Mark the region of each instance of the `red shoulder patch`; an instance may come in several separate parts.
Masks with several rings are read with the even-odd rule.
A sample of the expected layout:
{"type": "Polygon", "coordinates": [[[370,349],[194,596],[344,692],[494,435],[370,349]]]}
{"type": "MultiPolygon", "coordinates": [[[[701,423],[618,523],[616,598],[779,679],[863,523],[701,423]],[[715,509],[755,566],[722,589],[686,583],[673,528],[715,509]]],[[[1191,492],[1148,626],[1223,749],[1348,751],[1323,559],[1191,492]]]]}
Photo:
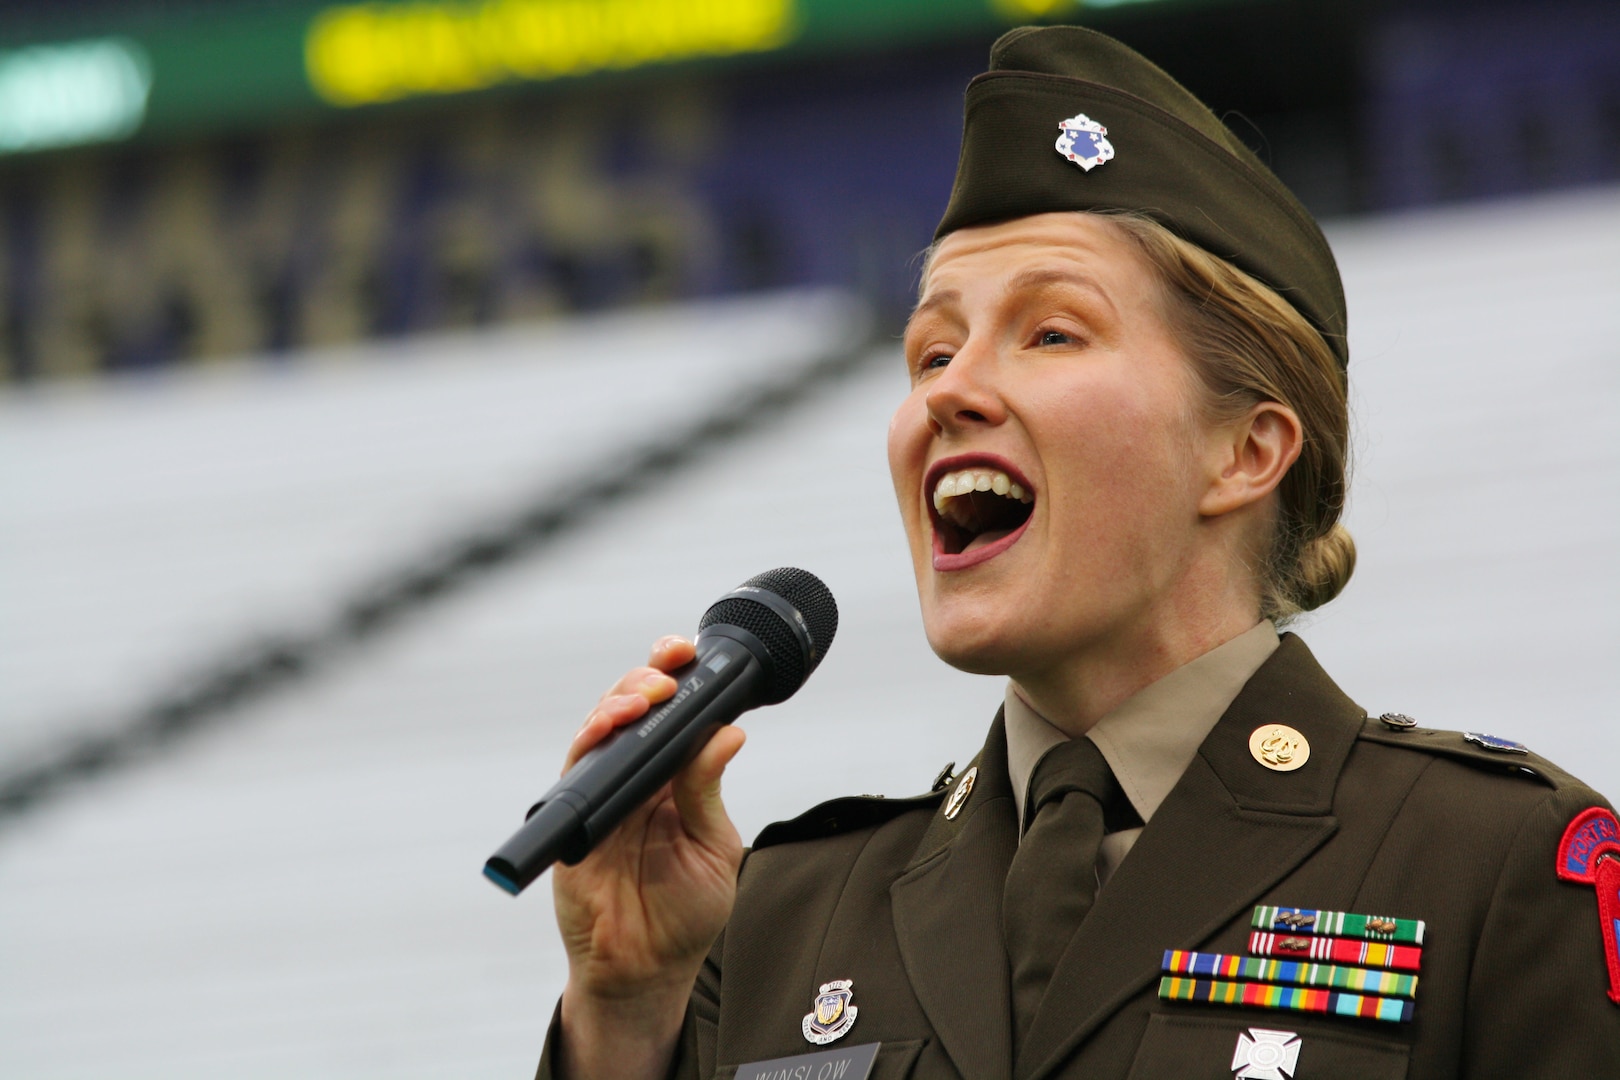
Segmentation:
{"type": "Polygon", "coordinates": [[[1592,807],[1577,815],[1566,829],[1559,846],[1557,861],[1557,877],[1568,882],[1593,885],[1596,889],[1604,950],[1610,981],[1608,997],[1620,1005],[1620,824],[1613,812],[1603,807],[1592,807]]]}

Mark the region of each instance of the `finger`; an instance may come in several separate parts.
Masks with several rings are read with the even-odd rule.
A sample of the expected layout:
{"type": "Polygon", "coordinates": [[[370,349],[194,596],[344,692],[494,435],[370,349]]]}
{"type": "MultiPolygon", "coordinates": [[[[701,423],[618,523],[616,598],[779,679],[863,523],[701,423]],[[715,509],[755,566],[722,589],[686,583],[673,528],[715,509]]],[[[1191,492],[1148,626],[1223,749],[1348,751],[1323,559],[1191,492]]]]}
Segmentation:
{"type": "Polygon", "coordinates": [[[649,658],[649,666],[667,672],[672,671],[690,662],[695,657],[695,646],[693,642],[677,635],[671,635],[659,639],[652,647],[649,658]]]}
{"type": "Polygon", "coordinates": [[[733,725],[727,725],[714,735],[703,749],[674,779],[672,794],[686,831],[697,841],[708,846],[716,846],[736,837],[735,829],[726,813],[721,797],[721,778],[726,768],[741,749],[746,739],[745,732],[733,725]]]}
{"type": "Polygon", "coordinates": [[[624,674],[599,700],[599,705],[612,697],[627,695],[640,695],[650,702],[655,703],[666,699],[676,691],[677,683],[672,677],[655,667],[647,666],[632,669],[624,674]]]}
{"type": "Polygon", "coordinates": [[[564,771],[573,766],[580,757],[618,728],[643,716],[651,706],[647,695],[636,693],[607,695],[589,715],[572,740],[565,756],[564,771]]]}

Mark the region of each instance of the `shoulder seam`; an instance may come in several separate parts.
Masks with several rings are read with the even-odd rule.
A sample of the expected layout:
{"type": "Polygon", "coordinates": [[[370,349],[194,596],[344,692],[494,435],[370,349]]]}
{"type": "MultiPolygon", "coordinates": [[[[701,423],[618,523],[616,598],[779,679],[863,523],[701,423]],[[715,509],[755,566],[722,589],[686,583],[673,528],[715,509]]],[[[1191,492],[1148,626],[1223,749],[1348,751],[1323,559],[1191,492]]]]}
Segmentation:
{"type": "Polygon", "coordinates": [[[863,829],[878,828],[913,810],[927,809],[931,812],[944,797],[944,792],[932,792],[924,795],[893,799],[847,796],[824,801],[794,818],[768,824],[758,833],[753,846],[754,850],[790,843],[803,842],[843,835],[863,829]],[[846,826],[834,816],[825,816],[822,823],[804,820],[823,811],[828,811],[840,804],[870,805],[877,808],[866,821],[846,826]]]}
{"type": "Polygon", "coordinates": [[[1374,721],[1369,717],[1357,739],[1398,749],[1446,758],[1486,771],[1514,777],[1522,776],[1539,781],[1556,791],[1579,782],[1557,766],[1534,752],[1504,753],[1472,748],[1447,742],[1425,742],[1424,736],[1454,737],[1460,740],[1463,733],[1441,729],[1413,728],[1396,731],[1383,731],[1371,726],[1374,721]]]}

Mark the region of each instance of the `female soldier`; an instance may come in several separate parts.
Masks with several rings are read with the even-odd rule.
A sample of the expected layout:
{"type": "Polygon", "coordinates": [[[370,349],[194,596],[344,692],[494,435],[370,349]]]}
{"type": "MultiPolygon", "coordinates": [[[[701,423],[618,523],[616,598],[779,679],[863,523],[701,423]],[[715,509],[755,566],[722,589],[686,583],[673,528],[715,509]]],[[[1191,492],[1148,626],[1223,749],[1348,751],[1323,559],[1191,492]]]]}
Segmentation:
{"type": "MultiPolygon", "coordinates": [[[[744,736],[726,727],[673,783],[576,868],[556,867],[554,892],[571,970],[539,1073],[584,1078],[860,1075],[876,1043],[874,1078],[1561,1077],[1620,1075],[1620,1012],[1605,993],[1620,970],[1591,882],[1620,891],[1619,832],[1602,798],[1514,743],[1419,729],[1403,716],[1369,719],[1274,622],[1332,599],[1349,579],[1354,549],[1341,525],[1347,447],[1345,309],[1332,253],[1304,209],[1203,106],[1145,59],[1092,31],[1052,27],[1007,34],[968,91],[962,163],[904,342],[912,387],[890,426],[889,455],[931,647],[962,670],[1009,675],[1006,703],[972,765],[932,794],[911,800],[842,799],[763,832],[747,858],[719,800],[719,778],[744,736]],[[762,1070],[751,1063],[821,1054],[762,1070]]],[[[693,646],[666,638],[599,703],[573,744],[568,761],[668,695],[693,646]]]]}

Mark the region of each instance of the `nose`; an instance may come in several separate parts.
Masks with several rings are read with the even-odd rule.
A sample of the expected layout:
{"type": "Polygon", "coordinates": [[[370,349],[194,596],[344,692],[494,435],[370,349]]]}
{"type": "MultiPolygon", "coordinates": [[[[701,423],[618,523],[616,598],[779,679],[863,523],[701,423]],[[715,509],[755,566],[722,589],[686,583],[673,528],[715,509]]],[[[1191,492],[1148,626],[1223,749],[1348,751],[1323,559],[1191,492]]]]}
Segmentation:
{"type": "Polygon", "coordinates": [[[994,426],[1006,420],[1005,405],[999,394],[996,377],[999,363],[993,349],[969,340],[950,360],[944,369],[931,382],[925,395],[929,427],[935,435],[969,430],[978,426],[994,426]]]}

